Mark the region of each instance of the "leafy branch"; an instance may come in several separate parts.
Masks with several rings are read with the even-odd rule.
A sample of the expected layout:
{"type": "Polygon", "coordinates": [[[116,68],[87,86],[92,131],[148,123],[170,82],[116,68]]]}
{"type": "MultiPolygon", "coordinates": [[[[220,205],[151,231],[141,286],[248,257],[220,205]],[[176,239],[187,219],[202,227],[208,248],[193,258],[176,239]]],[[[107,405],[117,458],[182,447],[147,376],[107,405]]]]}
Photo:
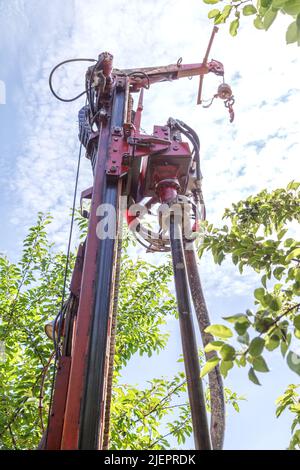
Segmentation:
{"type": "MultiPolygon", "coordinates": [[[[287,44],[296,43],[300,46],[300,2],[296,0],[227,0],[226,5],[221,9],[215,8],[208,12],[208,18],[213,20],[216,25],[226,22],[230,17],[230,24],[229,31],[232,36],[236,36],[240,25],[240,20],[241,16],[254,16],[253,24],[256,29],[267,31],[275,21],[279,13],[290,16],[293,20],[290,24],[286,32],[286,40],[287,44]]],[[[214,5],[218,4],[223,0],[203,0],[204,4],[214,5]]]]}

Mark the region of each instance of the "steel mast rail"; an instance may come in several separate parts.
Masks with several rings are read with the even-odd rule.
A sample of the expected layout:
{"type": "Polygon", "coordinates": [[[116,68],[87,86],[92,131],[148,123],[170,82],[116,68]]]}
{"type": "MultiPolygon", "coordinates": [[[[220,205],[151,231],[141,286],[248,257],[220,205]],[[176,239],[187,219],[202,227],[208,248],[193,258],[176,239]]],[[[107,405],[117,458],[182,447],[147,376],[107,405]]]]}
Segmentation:
{"type": "Polygon", "coordinates": [[[202,384],[200,377],[200,369],[197,345],[194,328],[190,301],[188,280],[187,277],[183,252],[183,246],[181,236],[181,225],[171,213],[170,228],[170,238],[176,293],[182,342],[183,354],[187,380],[187,385],[192,417],[195,446],[196,450],[207,450],[211,449],[211,445],[206,413],[205,400],[202,384]]]}
{"type": "MultiPolygon", "coordinates": [[[[106,402],[109,358],[113,302],[117,289],[115,281],[120,220],[120,195],[126,196],[128,201],[128,218],[129,226],[137,222],[140,229],[139,234],[150,251],[166,251],[171,250],[172,254],[188,389],[196,449],[207,449],[211,447],[199,368],[199,361],[191,313],[188,282],[181,239],[175,239],[175,226],[171,217],[169,242],[163,241],[159,233],[156,240],[148,238],[148,231],[144,230],[138,214],[130,214],[130,206],[132,202],[144,204],[146,212],[150,202],[166,202],[172,206],[179,196],[187,199],[197,226],[197,208],[202,201],[199,139],[191,128],[180,121],[170,119],[166,126],[154,126],[153,135],[142,134],[140,130],[141,115],[143,108],[143,89],[155,83],[196,75],[202,76],[210,72],[223,77],[224,73],[222,63],[215,61],[208,62],[208,50],[204,63],[185,65],[180,61],[175,65],[122,70],[113,69],[113,56],[106,52],[99,55],[98,60],[87,70],[85,88],[88,103],[79,111],[79,139],[86,149],[86,155],[91,161],[94,177],[93,187],[82,192],[81,199],[91,199],[89,213],[81,211],[89,219],[87,237],[84,243],[80,245],[70,287],[70,296],[59,320],[59,332],[52,331],[57,354],[56,367],[57,371],[47,430],[39,448],[48,449],[102,449],[106,402]],[[103,214],[100,209],[108,204],[115,209],[116,217],[113,237],[102,236],[98,229],[99,218],[103,214]],[[140,96],[137,108],[134,112],[132,93],[139,92],[140,96]],[[187,136],[193,148],[191,152],[188,142],[182,142],[181,135],[187,136]]],[[[223,96],[217,95],[224,100],[233,95],[223,88],[223,96]]],[[[53,92],[52,77],[56,66],[50,76],[50,87],[53,92]]],[[[222,384],[218,384],[218,393],[223,394],[222,384]]],[[[216,30],[214,29],[210,42],[209,49],[216,30]]],[[[72,101],[60,98],[54,91],[55,96],[63,101],[72,101]]]]}

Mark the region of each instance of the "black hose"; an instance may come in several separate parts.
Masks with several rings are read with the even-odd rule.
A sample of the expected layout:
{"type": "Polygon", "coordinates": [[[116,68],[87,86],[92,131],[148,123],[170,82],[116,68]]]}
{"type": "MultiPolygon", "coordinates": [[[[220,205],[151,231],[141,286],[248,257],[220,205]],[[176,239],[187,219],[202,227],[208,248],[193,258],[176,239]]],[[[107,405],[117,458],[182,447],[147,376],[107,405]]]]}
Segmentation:
{"type": "Polygon", "coordinates": [[[85,90],[81,93],[73,98],[67,99],[60,97],[54,90],[52,84],[53,75],[56,70],[63,65],[67,63],[83,61],[88,62],[97,62],[97,60],[96,59],[82,58],[79,58],[75,59],[69,59],[61,62],[54,67],[51,72],[49,76],[49,86],[52,93],[57,99],[63,102],[72,102],[76,100],[89,91],[87,89],[85,90]]]}
{"type": "Polygon", "coordinates": [[[170,221],[170,238],[173,267],[180,325],[183,353],[187,384],[192,420],[195,444],[196,450],[210,450],[211,446],[206,411],[205,400],[200,373],[199,358],[190,304],[188,282],[185,267],[181,234],[181,228],[178,223],[174,219],[174,214],[171,214],[170,221]]]}
{"type": "Polygon", "coordinates": [[[144,88],[149,89],[150,87],[150,80],[149,76],[146,72],[142,71],[133,71],[129,73],[125,76],[131,77],[129,76],[137,76],[135,77],[141,76],[147,79],[147,86],[144,88]]]}
{"type": "Polygon", "coordinates": [[[198,181],[201,181],[202,177],[200,165],[200,141],[198,136],[196,132],[189,126],[182,121],[181,121],[177,119],[170,118],[169,122],[171,122],[171,125],[175,125],[176,128],[184,135],[189,139],[193,146],[194,150],[194,158],[196,165],[196,176],[198,181]]]}

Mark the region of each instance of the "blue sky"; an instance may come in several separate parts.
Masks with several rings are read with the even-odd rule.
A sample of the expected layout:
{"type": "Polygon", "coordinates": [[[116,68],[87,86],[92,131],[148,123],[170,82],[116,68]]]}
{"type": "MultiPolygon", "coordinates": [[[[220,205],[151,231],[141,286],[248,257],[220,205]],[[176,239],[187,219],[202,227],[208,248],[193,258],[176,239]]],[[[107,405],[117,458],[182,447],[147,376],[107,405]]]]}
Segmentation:
{"type": "MultiPolygon", "coordinates": [[[[123,1],[85,0],[50,1],[42,0],[0,0],[0,78],[6,86],[6,104],[0,104],[0,215],[1,219],[0,250],[15,260],[27,227],[35,221],[37,211],[50,210],[54,217],[49,236],[61,247],[65,248],[69,223],[68,214],[71,203],[78,148],[77,133],[77,112],[83,101],[67,104],[56,101],[48,90],[48,76],[51,69],[58,61],[74,57],[96,57],[103,49],[114,53],[116,68],[174,64],[181,55],[185,63],[200,62],[203,56],[212,27],[206,18],[208,9],[200,0],[123,1]]],[[[266,33],[254,30],[249,19],[236,39],[230,37],[226,26],[220,29],[213,47],[212,58],[222,61],[225,66],[225,78],[232,86],[236,101],[236,121],[230,125],[223,104],[216,102],[208,111],[196,106],[197,79],[154,85],[145,95],[145,109],[142,126],[150,132],[153,124],[163,124],[169,116],[177,117],[190,124],[199,134],[201,141],[204,188],[209,220],[219,224],[224,208],[231,203],[262,189],[283,186],[299,175],[299,112],[300,106],[299,73],[299,52],[296,46],[285,46],[284,35],[288,20],[283,17],[266,33]]],[[[289,439],[289,419],[284,417],[277,421],[274,415],[274,401],[288,383],[298,378],[287,370],[279,354],[273,354],[270,360],[271,373],[262,377],[263,387],[256,387],[248,381],[245,370],[234,371],[229,377],[228,385],[248,398],[242,405],[240,416],[229,410],[226,442],[227,449],[284,449],[289,439]]],[[[244,310],[252,305],[252,293],[258,278],[250,272],[240,276],[230,262],[216,267],[208,255],[201,262],[201,274],[209,307],[214,321],[222,316],[244,310]]],[[[174,371],[180,350],[178,326],[173,320],[168,326],[172,333],[168,349],[159,360],[151,358],[145,371],[145,359],[138,358],[127,368],[126,382],[144,381],[156,374],[174,371]]],[[[73,96],[83,89],[84,64],[71,66],[58,75],[56,85],[61,95],[73,96]]],[[[80,191],[91,184],[90,162],[83,161],[79,185],[80,191]]],[[[220,82],[215,76],[205,79],[204,97],[211,98],[220,82]]]]}

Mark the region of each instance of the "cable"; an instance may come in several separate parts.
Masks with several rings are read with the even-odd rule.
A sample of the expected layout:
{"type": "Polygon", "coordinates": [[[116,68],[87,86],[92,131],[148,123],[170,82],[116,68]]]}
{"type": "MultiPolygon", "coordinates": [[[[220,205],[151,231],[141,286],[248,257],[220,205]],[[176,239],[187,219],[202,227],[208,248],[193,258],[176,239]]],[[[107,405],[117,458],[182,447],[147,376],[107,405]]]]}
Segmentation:
{"type": "Polygon", "coordinates": [[[83,61],[94,62],[98,63],[96,59],[83,58],[80,58],[76,59],[69,59],[61,62],[54,67],[51,72],[49,76],[49,86],[52,93],[57,99],[63,102],[72,102],[76,100],[89,91],[87,89],[78,95],[73,98],[67,99],[60,97],[54,90],[52,85],[52,81],[53,75],[56,70],[63,65],[67,63],[83,61]]]}
{"type": "MultiPolygon", "coordinates": [[[[82,151],[82,143],[80,143],[78,155],[76,175],[74,188],[71,221],[69,233],[65,268],[63,285],[62,294],[61,306],[60,311],[56,318],[56,321],[54,327],[56,327],[56,323],[59,318],[60,317],[64,307],[65,292],[69,266],[70,253],[74,222],[75,216],[75,209],[77,192],[79,176],[80,166],[82,151]]],[[[51,411],[53,399],[55,379],[56,378],[57,362],[57,356],[55,361],[51,386],[51,391],[49,405],[47,425],[46,436],[45,441],[47,446],[48,433],[50,418],[51,411]]],[[[58,331],[58,339],[60,338],[62,323],[60,320],[58,331]]],[[[55,328],[52,336],[55,338],[55,328]]]]}
{"type": "MultiPolygon", "coordinates": [[[[93,88],[90,83],[90,79],[88,80],[86,74],[86,92],[88,100],[88,102],[92,116],[95,117],[94,98],[91,93],[93,88]]],[[[98,61],[95,62],[97,63],[93,66],[90,77],[91,76],[92,78],[98,63],[98,61]]],[[[91,126],[91,123],[90,124],[91,126]]]]}
{"type": "Polygon", "coordinates": [[[202,219],[205,220],[206,218],[206,211],[205,204],[201,188],[201,182],[202,178],[200,158],[200,141],[198,136],[196,132],[188,125],[182,121],[174,118],[169,118],[168,124],[171,128],[174,127],[176,128],[189,139],[193,146],[193,151],[194,155],[193,159],[196,164],[196,188],[192,191],[194,198],[196,204],[200,203],[201,205],[202,219]]]}
{"type": "Polygon", "coordinates": [[[170,124],[175,126],[182,133],[189,139],[192,144],[193,145],[195,154],[194,157],[196,164],[196,172],[197,180],[201,181],[202,177],[200,165],[200,141],[198,136],[194,130],[189,126],[182,121],[176,119],[170,118],[169,120],[170,124]]]}
{"type": "Polygon", "coordinates": [[[146,72],[139,70],[141,71],[133,71],[127,74],[126,76],[138,76],[140,75],[146,78],[148,83],[146,88],[147,89],[151,88],[150,87],[150,80],[149,76],[146,72]]]}

